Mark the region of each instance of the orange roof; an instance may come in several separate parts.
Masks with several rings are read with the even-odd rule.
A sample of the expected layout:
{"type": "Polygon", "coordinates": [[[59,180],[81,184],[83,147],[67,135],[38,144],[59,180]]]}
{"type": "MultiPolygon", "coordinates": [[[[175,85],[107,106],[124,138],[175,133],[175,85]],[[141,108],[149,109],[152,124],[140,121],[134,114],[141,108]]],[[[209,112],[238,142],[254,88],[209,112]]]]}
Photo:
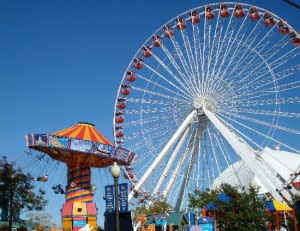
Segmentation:
{"type": "Polygon", "coordinates": [[[83,122],[78,122],[78,123],[71,127],[53,133],[52,135],[56,136],[72,138],[96,142],[104,144],[112,145],[112,143],[104,136],[99,132],[96,129],[94,125],[89,123],[83,122]]]}

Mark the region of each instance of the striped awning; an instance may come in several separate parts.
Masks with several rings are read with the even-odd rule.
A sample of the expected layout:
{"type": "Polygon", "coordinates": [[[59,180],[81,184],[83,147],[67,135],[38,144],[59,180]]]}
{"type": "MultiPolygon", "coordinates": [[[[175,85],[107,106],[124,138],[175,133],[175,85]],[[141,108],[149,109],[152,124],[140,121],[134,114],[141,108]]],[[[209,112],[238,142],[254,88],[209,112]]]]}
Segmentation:
{"type": "Polygon", "coordinates": [[[52,135],[62,137],[72,138],[77,139],[91,141],[100,143],[105,144],[112,145],[112,143],[104,136],[98,131],[96,129],[94,125],[90,123],[82,122],[78,122],[78,123],[71,127],[53,133],[52,135]]]}

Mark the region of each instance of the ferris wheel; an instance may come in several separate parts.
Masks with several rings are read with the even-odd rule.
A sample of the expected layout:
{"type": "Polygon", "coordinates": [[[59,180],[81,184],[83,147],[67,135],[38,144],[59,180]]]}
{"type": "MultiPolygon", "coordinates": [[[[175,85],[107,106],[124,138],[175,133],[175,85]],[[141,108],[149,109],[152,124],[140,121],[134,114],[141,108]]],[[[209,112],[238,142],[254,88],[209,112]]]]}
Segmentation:
{"type": "Polygon", "coordinates": [[[187,195],[197,188],[201,189],[210,188],[221,177],[223,172],[231,168],[231,174],[242,184],[246,184],[239,173],[236,163],[243,163],[244,174],[251,178],[255,177],[273,197],[289,199],[297,192],[291,183],[291,176],[298,174],[300,167],[299,150],[300,118],[300,61],[300,36],[292,26],[278,16],[269,11],[255,6],[230,2],[200,6],[179,15],[164,24],[149,37],[136,52],[122,78],[116,99],[114,115],[114,131],[115,141],[118,146],[123,146],[135,152],[137,156],[132,165],[124,167],[126,177],[132,181],[132,190],[128,199],[145,203],[150,197],[164,196],[177,210],[185,206],[187,195]],[[290,187],[285,191],[287,183],[290,187]]]}

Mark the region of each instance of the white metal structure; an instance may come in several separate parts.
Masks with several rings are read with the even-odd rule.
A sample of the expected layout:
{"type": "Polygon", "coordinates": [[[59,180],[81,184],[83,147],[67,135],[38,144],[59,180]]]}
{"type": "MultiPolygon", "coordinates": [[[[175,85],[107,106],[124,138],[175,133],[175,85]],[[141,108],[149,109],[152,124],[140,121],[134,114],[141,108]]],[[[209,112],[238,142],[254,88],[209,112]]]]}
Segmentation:
{"type": "Polygon", "coordinates": [[[166,23],[151,35],[141,47],[131,61],[122,79],[116,101],[114,121],[116,143],[134,151],[137,155],[133,165],[134,173],[126,174],[132,181],[134,188],[129,196],[130,200],[135,199],[139,202],[145,202],[149,197],[144,195],[158,196],[162,195],[168,198],[168,202],[174,205],[175,209],[179,209],[186,205],[187,194],[197,188],[204,189],[212,186],[215,181],[220,181],[223,172],[229,168],[242,186],[250,182],[236,172],[234,163],[238,162],[245,166],[251,179],[255,176],[261,185],[278,200],[289,199],[296,193],[295,188],[285,189],[291,174],[299,170],[300,164],[299,154],[300,114],[300,74],[300,38],[298,33],[282,19],[264,9],[250,5],[228,2],[202,6],[179,15],[166,23]],[[281,161],[285,158],[285,152],[275,152],[267,147],[280,147],[294,157],[288,157],[288,162],[281,161]]]}

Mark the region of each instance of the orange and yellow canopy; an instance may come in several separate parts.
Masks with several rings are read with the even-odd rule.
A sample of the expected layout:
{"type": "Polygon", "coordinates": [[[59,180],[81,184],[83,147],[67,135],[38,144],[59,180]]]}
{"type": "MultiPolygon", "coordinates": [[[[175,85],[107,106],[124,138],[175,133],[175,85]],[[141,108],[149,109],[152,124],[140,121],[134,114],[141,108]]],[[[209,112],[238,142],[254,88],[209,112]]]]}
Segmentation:
{"type": "Polygon", "coordinates": [[[71,127],[53,133],[52,135],[62,137],[72,138],[77,139],[91,141],[109,145],[113,144],[103,135],[98,131],[96,129],[94,125],[89,123],[83,122],[79,122],[71,127]]]}

